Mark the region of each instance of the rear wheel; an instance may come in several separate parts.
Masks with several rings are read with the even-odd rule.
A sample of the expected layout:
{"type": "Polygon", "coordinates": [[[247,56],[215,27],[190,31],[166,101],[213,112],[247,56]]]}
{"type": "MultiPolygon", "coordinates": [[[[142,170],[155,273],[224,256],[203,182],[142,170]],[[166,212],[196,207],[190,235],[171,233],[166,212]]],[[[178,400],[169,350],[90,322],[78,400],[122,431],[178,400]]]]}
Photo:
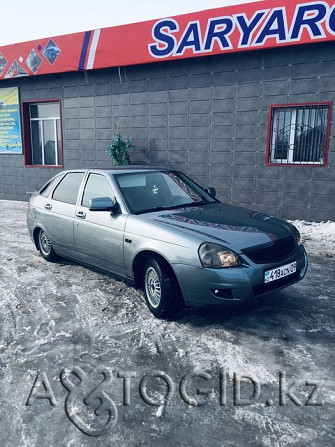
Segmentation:
{"type": "Polygon", "coordinates": [[[165,265],[164,263],[153,258],[148,260],[148,261],[144,270],[144,291],[147,304],[151,312],[158,318],[166,318],[171,317],[177,313],[182,306],[182,302],[180,290],[172,271],[169,266],[165,265]]]}
{"type": "Polygon", "coordinates": [[[38,246],[40,253],[44,259],[51,262],[56,260],[57,256],[47,235],[44,230],[40,229],[38,236],[38,246]]]}

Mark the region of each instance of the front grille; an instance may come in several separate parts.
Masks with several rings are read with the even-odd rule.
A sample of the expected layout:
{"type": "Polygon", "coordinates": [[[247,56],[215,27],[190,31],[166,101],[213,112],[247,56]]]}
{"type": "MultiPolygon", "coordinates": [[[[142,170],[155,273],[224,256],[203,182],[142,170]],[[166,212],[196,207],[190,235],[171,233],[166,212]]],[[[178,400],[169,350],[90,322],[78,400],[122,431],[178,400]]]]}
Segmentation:
{"type": "Polygon", "coordinates": [[[290,238],[278,242],[274,242],[271,246],[266,245],[255,247],[247,249],[241,251],[252,261],[257,264],[264,264],[276,262],[279,262],[284,259],[291,255],[295,250],[296,246],[294,238],[290,238]]]}
{"type": "Polygon", "coordinates": [[[253,287],[253,293],[255,296],[260,295],[262,295],[295,282],[299,279],[300,273],[300,271],[298,271],[293,274],[287,276],[275,281],[265,284],[258,285],[253,287]]]}

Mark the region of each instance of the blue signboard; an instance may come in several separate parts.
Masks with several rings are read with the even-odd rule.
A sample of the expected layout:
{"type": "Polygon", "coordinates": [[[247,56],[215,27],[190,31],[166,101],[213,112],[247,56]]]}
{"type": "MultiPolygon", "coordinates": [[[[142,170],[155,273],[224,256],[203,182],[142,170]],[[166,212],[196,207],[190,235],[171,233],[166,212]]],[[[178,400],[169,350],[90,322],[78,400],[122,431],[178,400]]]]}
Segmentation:
{"type": "Polygon", "coordinates": [[[19,97],[18,89],[16,86],[12,88],[1,88],[0,91],[0,154],[22,154],[22,142],[20,118],[19,97]]]}

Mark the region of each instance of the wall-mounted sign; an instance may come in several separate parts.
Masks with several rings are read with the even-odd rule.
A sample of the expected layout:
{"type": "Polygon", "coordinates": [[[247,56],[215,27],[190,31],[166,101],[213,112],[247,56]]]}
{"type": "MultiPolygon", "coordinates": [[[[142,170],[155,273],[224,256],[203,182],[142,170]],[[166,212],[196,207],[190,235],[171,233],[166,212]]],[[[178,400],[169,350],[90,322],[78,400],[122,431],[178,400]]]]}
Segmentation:
{"type": "Polygon", "coordinates": [[[294,45],[308,44],[335,40],[335,9],[334,0],[265,0],[257,2],[234,5],[155,20],[54,37],[0,47],[0,79],[83,70],[125,66],[169,60],[189,58],[294,45]]]}
{"type": "Polygon", "coordinates": [[[20,118],[19,98],[18,87],[14,87],[12,88],[0,88],[0,154],[22,154],[22,142],[20,118]]]}

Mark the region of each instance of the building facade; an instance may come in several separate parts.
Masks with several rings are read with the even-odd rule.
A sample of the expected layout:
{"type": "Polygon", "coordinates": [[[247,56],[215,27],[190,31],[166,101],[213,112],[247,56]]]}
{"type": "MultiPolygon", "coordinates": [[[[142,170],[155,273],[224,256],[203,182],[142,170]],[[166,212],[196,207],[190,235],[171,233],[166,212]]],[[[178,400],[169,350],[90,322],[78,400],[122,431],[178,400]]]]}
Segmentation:
{"type": "MultiPolygon", "coordinates": [[[[335,128],[333,108],[335,97],[335,30],[335,14],[330,1],[326,18],[321,17],[323,2],[306,2],[302,13],[295,2],[291,2],[293,20],[289,23],[290,38],[300,33],[300,41],[277,44],[281,37],[280,24],[285,6],[266,10],[267,22],[260,22],[253,35],[250,29],[265,10],[259,10],[259,3],[252,4],[253,9],[245,20],[235,18],[243,6],[212,11],[212,22],[207,21],[207,36],[202,36],[201,52],[198,47],[200,25],[194,25],[194,15],[172,19],[157,31],[157,21],[151,24],[151,44],[145,46],[152,52],[172,50],[167,56],[159,54],[159,59],[119,65],[107,62],[106,66],[88,67],[90,55],[83,56],[82,46],[78,59],[84,63],[81,69],[58,70],[49,62],[62,55],[51,51],[52,44],[57,44],[57,38],[48,40],[42,54],[38,54],[37,43],[30,43],[29,56],[24,60],[31,72],[16,58],[10,65],[5,46],[0,49],[0,54],[7,62],[1,71],[0,94],[17,91],[21,125],[22,149],[8,143],[0,147],[0,199],[28,200],[28,192],[38,188],[60,170],[87,167],[109,167],[113,164],[105,151],[114,137],[114,125],[118,122],[123,136],[132,140],[137,149],[131,154],[133,163],[160,165],[180,169],[204,186],[215,186],[220,200],[290,219],[335,220],[335,128]],[[235,48],[233,31],[229,29],[229,17],[248,28],[248,33],[240,33],[239,48],[235,48]],[[188,23],[178,41],[173,33],[173,20],[181,30],[181,23],[188,23]],[[267,44],[250,52],[252,35],[255,42],[262,39],[267,44]],[[49,57],[48,72],[38,71],[38,65],[42,66],[43,57],[49,57]],[[327,30],[328,34],[317,40],[318,31],[327,30]],[[225,43],[233,47],[226,51],[222,49],[225,43]],[[300,16],[300,27],[296,24],[300,16]],[[208,37],[212,28],[212,39],[208,37]]],[[[0,109],[0,141],[13,141],[8,136],[12,109],[0,109]]],[[[94,34],[89,44],[94,47],[94,34]]],[[[285,10],[287,18],[290,10],[285,10]]]]}

